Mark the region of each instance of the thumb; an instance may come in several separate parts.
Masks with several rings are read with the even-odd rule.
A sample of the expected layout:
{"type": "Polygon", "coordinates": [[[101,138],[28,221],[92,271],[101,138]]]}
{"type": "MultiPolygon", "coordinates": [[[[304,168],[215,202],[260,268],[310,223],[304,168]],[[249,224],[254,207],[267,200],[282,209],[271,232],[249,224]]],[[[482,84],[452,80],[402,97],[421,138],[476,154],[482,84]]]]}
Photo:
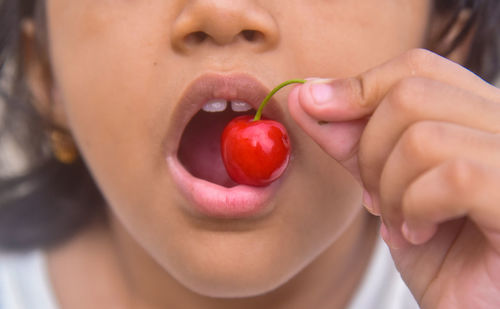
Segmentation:
{"type": "MultiPolygon", "coordinates": [[[[305,132],[328,154],[340,163],[361,183],[361,179],[357,160],[358,146],[361,135],[367,122],[367,118],[342,121],[343,120],[326,122],[320,117],[325,113],[317,113],[318,110],[316,101],[311,92],[311,84],[315,84],[322,85],[313,81],[302,85],[296,86],[290,93],[288,99],[288,108],[292,117],[305,132]]],[[[331,115],[336,113],[330,113],[328,120],[332,119],[331,115]]]]}
{"type": "Polygon", "coordinates": [[[367,104],[363,102],[365,94],[360,82],[358,78],[349,78],[347,79],[311,79],[300,87],[298,97],[303,109],[312,117],[322,121],[335,122],[342,122],[366,118],[372,114],[376,104],[367,104]]]}

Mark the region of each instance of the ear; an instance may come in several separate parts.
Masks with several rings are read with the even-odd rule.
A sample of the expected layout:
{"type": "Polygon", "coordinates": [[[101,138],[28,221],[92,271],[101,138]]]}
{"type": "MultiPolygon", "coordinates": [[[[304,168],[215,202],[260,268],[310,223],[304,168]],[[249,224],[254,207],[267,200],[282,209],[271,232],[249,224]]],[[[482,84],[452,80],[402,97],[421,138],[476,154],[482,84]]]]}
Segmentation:
{"type": "Polygon", "coordinates": [[[61,97],[52,77],[49,61],[48,52],[41,47],[37,42],[37,36],[35,24],[33,19],[24,19],[21,24],[22,56],[23,70],[24,77],[32,97],[34,106],[41,115],[51,123],[62,128],[68,128],[67,121],[64,111],[64,106],[61,97]]]}

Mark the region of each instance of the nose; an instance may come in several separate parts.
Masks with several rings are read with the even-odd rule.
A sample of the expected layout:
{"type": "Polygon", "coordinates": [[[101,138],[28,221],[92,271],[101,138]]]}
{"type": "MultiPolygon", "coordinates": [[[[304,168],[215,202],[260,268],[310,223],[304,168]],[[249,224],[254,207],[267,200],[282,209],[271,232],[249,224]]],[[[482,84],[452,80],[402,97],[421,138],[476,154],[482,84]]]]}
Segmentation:
{"type": "Polygon", "coordinates": [[[256,51],[264,51],[273,48],[279,40],[279,30],[276,22],[270,13],[263,8],[258,6],[254,1],[246,0],[193,0],[181,11],[175,20],[172,30],[171,40],[173,48],[179,52],[185,53],[209,44],[220,46],[224,46],[234,44],[249,43],[256,51]]]}

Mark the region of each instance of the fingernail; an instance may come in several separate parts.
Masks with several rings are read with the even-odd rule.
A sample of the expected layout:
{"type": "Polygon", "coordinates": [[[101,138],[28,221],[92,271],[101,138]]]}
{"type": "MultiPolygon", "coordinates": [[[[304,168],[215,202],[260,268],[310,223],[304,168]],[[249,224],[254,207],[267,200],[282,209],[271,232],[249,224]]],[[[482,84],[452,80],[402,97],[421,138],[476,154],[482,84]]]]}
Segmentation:
{"type": "Polygon", "coordinates": [[[386,225],[381,220],[380,230],[380,234],[384,241],[388,244],[390,244],[391,243],[390,234],[386,225]]]}
{"type": "Polygon", "coordinates": [[[310,83],[315,84],[319,84],[330,83],[335,79],[329,78],[312,77],[304,79],[310,83]]]}
{"type": "Polygon", "coordinates": [[[363,198],[362,196],[363,202],[362,200],[363,205],[370,213],[375,214],[374,211],[373,206],[373,202],[371,197],[369,193],[365,190],[363,190],[363,198]]]}
{"type": "Polygon", "coordinates": [[[416,242],[415,241],[415,235],[412,230],[410,230],[406,221],[402,224],[402,232],[405,238],[412,243],[416,242]]]}
{"type": "Polygon", "coordinates": [[[409,245],[408,241],[401,234],[401,233],[393,228],[392,231],[381,219],[380,234],[381,236],[388,246],[390,248],[394,250],[397,250],[405,247],[409,245]]]}
{"type": "Polygon", "coordinates": [[[406,221],[402,223],[401,231],[405,238],[411,243],[415,245],[420,245],[426,242],[433,237],[437,230],[437,225],[428,225],[420,227],[416,231],[414,228],[410,228],[406,221]]]}
{"type": "Polygon", "coordinates": [[[315,104],[320,105],[331,103],[334,96],[334,92],[332,87],[329,84],[325,83],[321,83],[313,82],[310,86],[312,96],[315,104]]]}
{"type": "Polygon", "coordinates": [[[370,201],[371,205],[370,210],[373,215],[377,216],[381,216],[381,213],[379,199],[377,195],[378,194],[371,195],[373,194],[369,194],[370,201]]]}

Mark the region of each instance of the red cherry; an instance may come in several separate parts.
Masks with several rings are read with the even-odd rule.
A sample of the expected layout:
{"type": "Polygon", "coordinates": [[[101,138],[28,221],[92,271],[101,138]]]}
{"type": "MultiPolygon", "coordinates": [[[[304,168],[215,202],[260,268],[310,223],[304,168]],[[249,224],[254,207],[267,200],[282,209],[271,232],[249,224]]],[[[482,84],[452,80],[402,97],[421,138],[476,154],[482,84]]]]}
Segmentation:
{"type": "Polygon", "coordinates": [[[230,177],[237,183],[255,186],[265,186],[279,178],[286,168],[289,160],[290,152],[290,143],[287,131],[283,125],[278,122],[271,120],[260,120],[254,121],[252,116],[241,116],[235,118],[227,125],[222,134],[221,143],[222,158],[227,171],[230,177]]]}
{"type": "Polygon", "coordinates": [[[222,160],[230,177],[237,183],[255,186],[266,186],[280,177],[285,170],[289,161],[290,151],[290,143],[287,131],[283,125],[278,122],[270,120],[261,120],[262,111],[273,95],[282,88],[288,85],[296,83],[304,83],[307,81],[300,79],[293,79],[284,82],[277,86],[265,97],[256,113],[255,117],[245,116],[241,116],[234,119],[226,126],[222,134],[221,143],[222,160]]]}

